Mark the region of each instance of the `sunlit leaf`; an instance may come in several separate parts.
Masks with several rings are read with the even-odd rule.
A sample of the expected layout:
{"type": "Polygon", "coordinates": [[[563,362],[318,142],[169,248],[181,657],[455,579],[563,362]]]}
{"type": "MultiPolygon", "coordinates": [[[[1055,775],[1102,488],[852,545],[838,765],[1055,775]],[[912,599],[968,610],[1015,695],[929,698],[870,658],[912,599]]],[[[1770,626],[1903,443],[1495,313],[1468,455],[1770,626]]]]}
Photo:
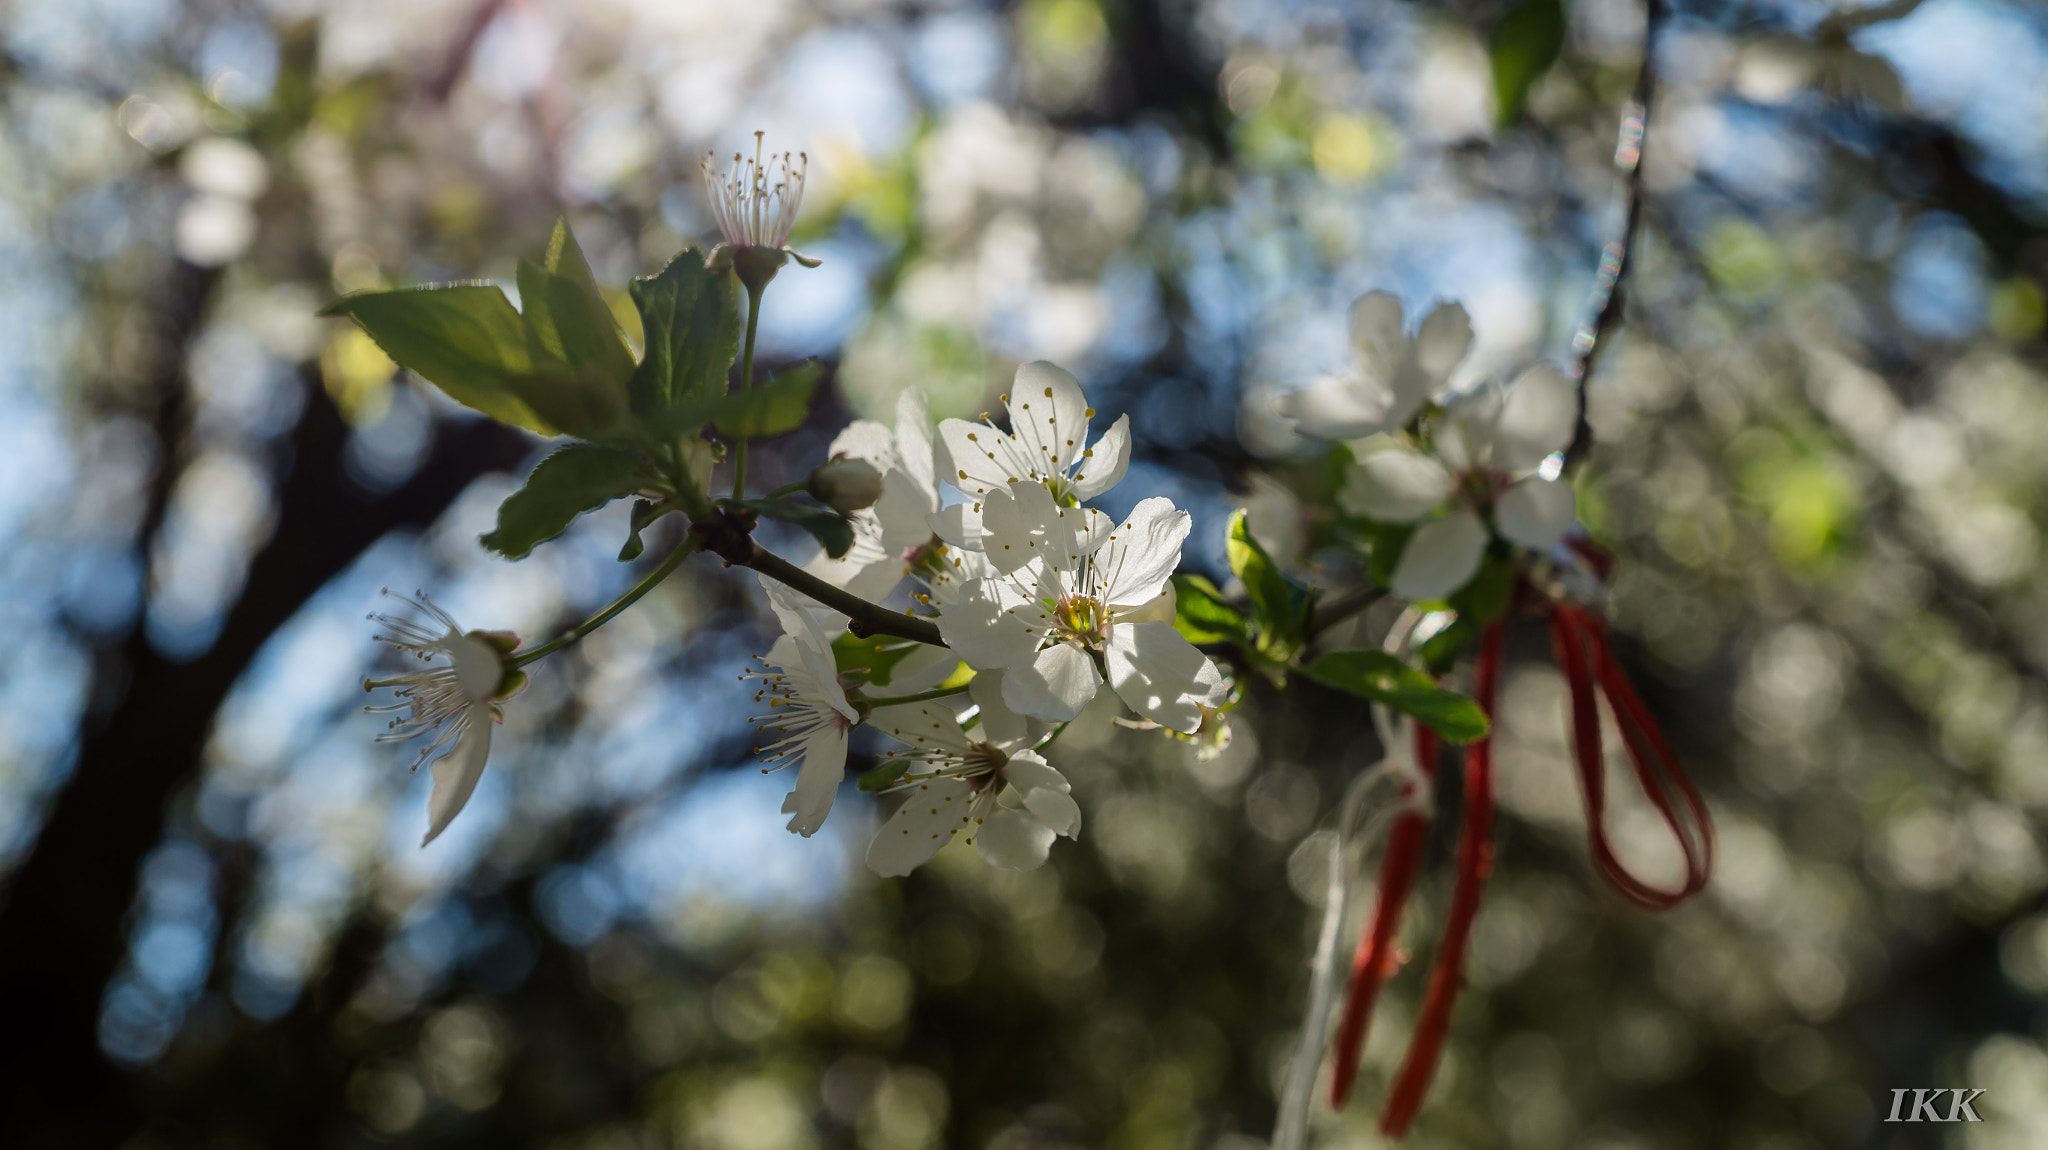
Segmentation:
{"type": "Polygon", "coordinates": [[[527,327],[499,287],[484,283],[459,283],[393,290],[360,292],[343,297],[322,310],[322,315],[345,315],[353,319],[392,360],[434,384],[455,401],[492,418],[548,436],[559,434],[558,426],[543,418],[523,397],[537,368],[527,327]]]}
{"type": "Polygon", "coordinates": [[[1472,699],[1441,687],[1428,675],[1386,652],[1374,649],[1347,649],[1327,652],[1301,668],[1303,674],[1323,684],[1415,717],[1452,743],[1468,743],[1486,736],[1490,727],[1485,713],[1472,699]]]}
{"type": "Polygon", "coordinates": [[[710,402],[726,395],[729,372],[739,347],[739,288],[733,274],[705,269],[702,253],[692,247],[679,254],[658,274],[633,280],[629,290],[641,316],[646,352],[631,381],[634,409],[644,415],[659,415],[676,406],[710,402]]]}
{"type": "Polygon", "coordinates": [[[544,458],[527,478],[523,486],[500,505],[496,529],[480,538],[485,547],[513,560],[524,557],[538,544],[559,535],[578,516],[640,489],[651,481],[640,458],[633,453],[601,445],[579,443],[566,446],[544,458]]]}
{"type": "Polygon", "coordinates": [[[517,274],[523,317],[544,349],[596,383],[617,390],[623,401],[625,383],[636,367],[602,294],[565,221],[557,222],[544,266],[520,259],[517,274]]]}
{"type": "Polygon", "coordinates": [[[1176,629],[1192,643],[1245,642],[1247,623],[1241,613],[1227,602],[1219,589],[1204,576],[1188,574],[1172,577],[1176,593],[1176,629]]]}
{"type": "Polygon", "coordinates": [[[1305,639],[1315,601],[1315,592],[1287,576],[1251,534],[1244,511],[1240,510],[1229,521],[1225,550],[1232,571],[1244,584],[1252,606],[1251,619],[1254,640],[1263,652],[1280,658],[1290,657],[1305,639]]]}
{"type": "Polygon", "coordinates": [[[1524,0],[1506,13],[1495,27],[1489,52],[1494,83],[1498,123],[1505,127],[1519,120],[1529,88],[1555,63],[1564,41],[1565,21],[1561,0],[1524,0]]]}

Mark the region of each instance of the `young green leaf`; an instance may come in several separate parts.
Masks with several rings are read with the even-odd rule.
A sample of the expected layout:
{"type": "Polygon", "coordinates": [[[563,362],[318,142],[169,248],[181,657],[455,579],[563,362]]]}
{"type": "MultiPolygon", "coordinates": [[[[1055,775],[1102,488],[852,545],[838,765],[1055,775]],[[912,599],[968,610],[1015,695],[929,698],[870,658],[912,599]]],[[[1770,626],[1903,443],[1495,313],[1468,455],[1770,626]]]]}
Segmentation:
{"type": "Polygon", "coordinates": [[[560,448],[539,462],[522,487],[500,505],[496,529],[479,540],[487,548],[514,560],[526,556],[536,545],[561,533],[577,516],[641,489],[652,481],[640,458],[629,452],[593,444],[576,443],[560,448]]]}
{"type": "Polygon", "coordinates": [[[1557,59],[1564,40],[1565,20],[1561,0],[1523,0],[1504,15],[1495,28],[1490,47],[1491,66],[1496,94],[1497,123],[1503,128],[1517,122],[1529,90],[1557,59]]]}
{"type": "Polygon", "coordinates": [[[842,674],[861,669],[867,669],[870,684],[879,687],[888,687],[894,668],[902,659],[918,650],[921,645],[888,636],[857,637],[847,631],[839,635],[832,645],[836,666],[842,674]]]}
{"type": "Polygon", "coordinates": [[[617,392],[623,408],[627,380],[636,367],[609,309],[596,289],[523,259],[518,262],[517,277],[523,309],[522,314],[540,345],[553,357],[569,364],[579,373],[617,392]]]}
{"type": "Polygon", "coordinates": [[[729,372],[739,348],[739,289],[732,273],[707,270],[702,252],[692,248],[684,250],[656,275],[633,280],[629,290],[641,316],[647,350],[630,383],[635,412],[648,416],[659,415],[672,407],[716,400],[726,394],[729,372]]]}
{"type": "Polygon", "coordinates": [[[785,434],[801,426],[809,416],[811,399],[822,376],[822,367],[816,359],[808,359],[786,368],[760,387],[725,398],[713,421],[719,433],[730,438],[764,438],[785,434]]]}
{"type": "Polygon", "coordinates": [[[1472,699],[1441,687],[1429,676],[1386,652],[1374,649],[1347,649],[1327,652],[1302,668],[1302,673],[1323,684],[1415,717],[1451,743],[1468,743],[1486,736],[1490,728],[1486,714],[1472,699]]]}
{"type": "Polygon", "coordinates": [[[812,534],[833,558],[842,557],[854,542],[852,524],[847,518],[832,510],[786,498],[757,498],[730,502],[722,505],[742,507],[762,516],[793,524],[812,534]]]}
{"type": "Polygon", "coordinates": [[[497,286],[484,283],[460,283],[392,290],[360,292],[343,297],[324,308],[321,315],[345,315],[353,319],[392,360],[434,384],[455,401],[496,420],[549,436],[560,434],[559,425],[546,418],[525,398],[536,370],[533,344],[522,318],[497,286]]]}
{"type": "Polygon", "coordinates": [[[1202,575],[1174,575],[1172,579],[1176,594],[1175,628],[1192,643],[1203,644],[1227,642],[1245,643],[1247,623],[1240,611],[1230,605],[1215,585],[1202,575]]]}
{"type": "Polygon", "coordinates": [[[859,775],[857,781],[858,788],[865,792],[873,792],[885,789],[900,781],[907,772],[912,763],[908,760],[894,759],[883,763],[859,775]]]}
{"type": "Polygon", "coordinates": [[[1251,534],[1244,511],[1239,510],[1229,520],[1225,551],[1233,573],[1243,582],[1252,605],[1251,619],[1256,641],[1263,652],[1283,659],[1291,656],[1305,640],[1315,600],[1315,592],[1287,576],[1251,534]]]}

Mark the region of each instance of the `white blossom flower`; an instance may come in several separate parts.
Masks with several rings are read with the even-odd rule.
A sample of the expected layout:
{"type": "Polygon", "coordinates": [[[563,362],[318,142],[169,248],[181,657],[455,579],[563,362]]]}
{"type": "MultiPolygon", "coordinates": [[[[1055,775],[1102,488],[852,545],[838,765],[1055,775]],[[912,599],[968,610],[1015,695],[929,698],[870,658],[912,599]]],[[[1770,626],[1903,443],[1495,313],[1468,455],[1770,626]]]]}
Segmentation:
{"type": "Polygon", "coordinates": [[[858,419],[841,432],[828,447],[828,456],[864,461],[882,474],[882,494],[873,506],[853,512],[849,517],[854,529],[854,544],[838,559],[821,554],[805,567],[807,571],[866,600],[880,601],[919,566],[931,566],[942,553],[931,550],[935,539],[930,520],[941,504],[936,483],[931,423],[923,392],[909,387],[898,398],[896,427],[892,430],[878,422],[858,419]]]}
{"type": "Polygon", "coordinates": [[[1351,373],[1329,376],[1282,398],[1282,411],[1296,420],[1297,433],[1314,439],[1337,440],[1358,438],[1407,426],[1430,400],[1443,391],[1448,376],[1468,351],[1473,334],[1465,308],[1453,302],[1440,305],[1429,314],[1413,337],[1404,334],[1402,305],[1393,294],[1376,290],[1355,301],[1348,320],[1353,367],[1351,373]]]}
{"type": "Polygon", "coordinates": [[[1078,837],[1082,817],[1066,779],[1031,749],[1039,731],[1004,705],[1000,671],[979,674],[969,688],[981,716],[976,731],[967,733],[951,709],[932,702],[876,709],[873,724],[908,745],[899,756],[913,764],[893,790],[906,793],[904,801],[878,831],[867,854],[868,866],[883,876],[904,876],[925,862],[962,830],[967,830],[986,862],[1003,868],[1032,869],[1044,864],[1056,836],[1078,837]]]}
{"type": "Polygon", "coordinates": [[[938,426],[943,453],[940,474],[971,498],[943,509],[932,518],[932,527],[944,542],[971,550],[980,549],[982,533],[979,524],[985,497],[1010,485],[1033,481],[1045,486],[1059,505],[1071,506],[1099,497],[1121,480],[1128,467],[1131,444],[1128,415],[1122,416],[1092,445],[1087,440],[1094,412],[1071,373],[1043,360],[1018,367],[1011,394],[1003,396],[1012,430],[1005,434],[984,415],[981,424],[949,418],[938,426]]]}
{"type": "Polygon", "coordinates": [[[1132,709],[1163,726],[1188,734],[1201,727],[1204,705],[1214,706],[1224,695],[1222,675],[1172,625],[1174,598],[1169,580],[1190,527],[1190,517],[1162,496],[1145,499],[1114,530],[1100,511],[1059,507],[1043,484],[1023,483],[991,491],[986,497],[984,552],[995,573],[966,585],[958,602],[938,616],[940,633],[961,658],[978,669],[1004,669],[1004,700],[1015,711],[1050,721],[1070,721],[1089,703],[1105,678],[1132,709]]]}
{"type": "Polygon", "coordinates": [[[815,267],[820,262],[791,252],[787,246],[804,194],[808,158],[806,154],[763,155],[766,133],[756,131],[756,154],[751,160],[736,152],[724,173],[715,172],[709,154],[699,163],[704,175],[710,208],[724,242],[711,256],[711,261],[734,259],[739,253],[757,249],[793,256],[806,266],[815,267]]]}
{"type": "Polygon", "coordinates": [[[1477,572],[1490,536],[1486,519],[1504,540],[1543,552],[1560,542],[1576,518],[1572,488],[1545,469],[1545,460],[1568,447],[1575,429],[1577,399],[1573,383],[1553,367],[1541,366],[1526,371],[1506,390],[1493,383],[1447,399],[1442,422],[1430,432],[1433,455],[1394,440],[1360,458],[1339,497],[1346,510],[1386,523],[1420,523],[1403,551],[1390,580],[1393,592],[1410,600],[1440,600],[1456,592],[1477,572]],[[1449,514],[1431,518],[1446,503],[1453,504],[1449,514]]]}
{"type": "Polygon", "coordinates": [[[414,608],[423,618],[373,613],[368,617],[386,630],[375,639],[428,665],[420,670],[386,679],[364,679],[365,690],[392,687],[399,703],[365,708],[373,712],[407,711],[403,717],[393,719],[377,742],[403,741],[431,733],[435,736],[422,749],[412,769],[432,759],[428,828],[421,846],[434,841],[465,806],[486,766],[494,724],[503,717],[495,704],[518,693],[525,686],[527,675],[509,666],[505,658],[519,646],[517,636],[502,632],[466,631],[421,592],[414,598],[394,595],[387,589],[382,593],[414,608]]]}
{"type": "Polygon", "coordinates": [[[786,829],[809,838],[827,818],[843,778],[850,730],[861,720],[840,682],[831,642],[844,627],[847,617],[810,601],[780,583],[763,577],[760,581],[785,632],[762,660],[764,666],[740,676],[761,682],[755,701],[767,703],[768,712],[751,719],[769,740],[755,751],[763,757],[764,773],[796,762],[797,780],[781,809],[792,816],[786,829]]]}

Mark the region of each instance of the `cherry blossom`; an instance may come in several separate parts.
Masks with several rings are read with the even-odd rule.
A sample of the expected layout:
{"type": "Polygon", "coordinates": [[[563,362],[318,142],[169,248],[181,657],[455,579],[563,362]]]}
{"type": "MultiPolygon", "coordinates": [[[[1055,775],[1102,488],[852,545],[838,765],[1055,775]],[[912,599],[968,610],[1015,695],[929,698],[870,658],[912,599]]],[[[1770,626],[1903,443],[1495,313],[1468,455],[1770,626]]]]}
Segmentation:
{"type": "Polygon", "coordinates": [[[1355,301],[1348,319],[1353,371],[1326,377],[1282,399],[1282,412],[1295,420],[1298,434],[1324,440],[1351,439],[1404,428],[1444,389],[1448,376],[1465,355],[1473,339],[1469,319],[1463,307],[1452,302],[1437,306],[1424,320],[1414,336],[1404,334],[1402,304],[1389,292],[1375,290],[1355,301]]]}
{"type": "Polygon", "coordinates": [[[429,801],[429,824],[422,847],[436,839],[467,803],[486,766],[494,724],[502,719],[497,703],[518,693],[526,685],[526,674],[511,667],[505,658],[518,647],[518,637],[505,632],[467,631],[422,593],[409,597],[382,593],[410,606],[424,618],[375,613],[368,617],[385,628],[375,639],[428,665],[422,669],[385,679],[365,679],[365,690],[393,687],[399,702],[365,709],[374,712],[406,711],[376,741],[391,742],[435,735],[420,752],[413,769],[431,759],[433,786],[429,801]]]}

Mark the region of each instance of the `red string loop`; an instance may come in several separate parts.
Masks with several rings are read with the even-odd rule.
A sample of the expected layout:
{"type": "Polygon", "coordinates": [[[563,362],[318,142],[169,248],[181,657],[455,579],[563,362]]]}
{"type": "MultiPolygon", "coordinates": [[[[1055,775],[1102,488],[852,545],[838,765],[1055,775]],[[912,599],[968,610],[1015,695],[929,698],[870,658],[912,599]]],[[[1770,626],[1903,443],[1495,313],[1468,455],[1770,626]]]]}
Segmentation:
{"type": "Polygon", "coordinates": [[[1714,866],[1715,844],[1711,820],[1704,802],[1615,656],[1604,620],[1589,610],[1559,603],[1550,611],[1553,652],[1567,679],[1574,758],[1584,801],[1590,851],[1598,873],[1622,896],[1648,909],[1669,909],[1699,891],[1708,883],[1714,866]],[[1605,821],[1606,798],[1602,739],[1596,692],[1606,697],[1641,789],[1666,824],[1685,859],[1685,878],[1676,889],[1657,886],[1635,875],[1614,852],[1605,821]]]}

